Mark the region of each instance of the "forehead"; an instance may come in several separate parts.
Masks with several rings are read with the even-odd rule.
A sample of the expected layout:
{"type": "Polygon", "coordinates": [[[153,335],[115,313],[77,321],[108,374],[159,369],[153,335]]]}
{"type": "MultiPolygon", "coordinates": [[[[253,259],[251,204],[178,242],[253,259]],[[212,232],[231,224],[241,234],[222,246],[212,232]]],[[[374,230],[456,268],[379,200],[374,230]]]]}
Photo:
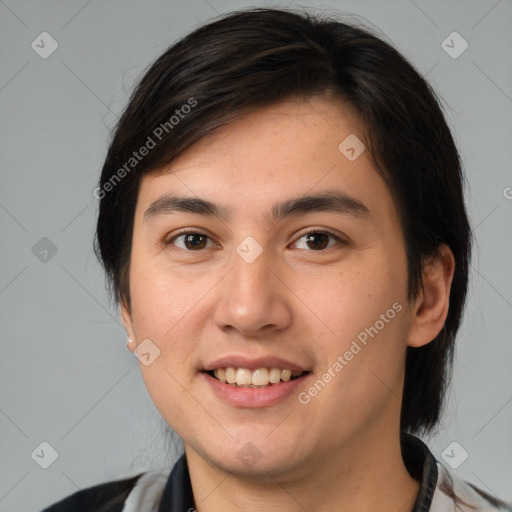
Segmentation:
{"type": "Polygon", "coordinates": [[[368,151],[363,149],[363,127],[353,110],[341,103],[323,98],[312,98],[305,100],[291,100],[267,107],[246,115],[218,129],[189,148],[169,165],[145,176],[141,182],[138,209],[145,211],[164,194],[169,193],[197,197],[225,207],[224,213],[247,215],[256,215],[261,211],[275,213],[275,205],[284,199],[330,190],[336,190],[365,204],[380,204],[380,208],[392,213],[391,197],[386,185],[375,169],[368,151]],[[346,153],[347,145],[355,147],[359,155],[353,160],[353,153],[346,153]]]}
{"type": "Polygon", "coordinates": [[[288,167],[292,166],[298,171],[304,167],[321,167],[327,158],[335,156],[333,162],[337,162],[342,154],[338,148],[339,144],[350,135],[364,139],[364,128],[353,108],[342,103],[325,97],[315,97],[307,99],[291,99],[256,110],[221,127],[192,146],[165,168],[155,170],[153,175],[185,169],[189,166],[209,166],[220,160],[223,166],[235,163],[239,175],[245,169],[259,170],[272,169],[286,162],[288,167]]]}

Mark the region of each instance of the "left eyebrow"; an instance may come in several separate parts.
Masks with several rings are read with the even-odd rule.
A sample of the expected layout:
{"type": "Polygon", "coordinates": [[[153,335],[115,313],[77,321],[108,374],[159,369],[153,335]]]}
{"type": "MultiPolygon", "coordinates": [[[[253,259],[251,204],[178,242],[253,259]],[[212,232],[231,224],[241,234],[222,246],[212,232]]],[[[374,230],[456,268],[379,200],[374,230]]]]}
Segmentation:
{"type": "MultiPolygon", "coordinates": [[[[339,191],[326,191],[316,195],[305,195],[283,201],[274,205],[271,210],[271,218],[275,223],[287,217],[314,212],[328,212],[349,215],[362,218],[369,217],[370,211],[367,206],[359,200],[339,191]]],[[[161,215],[183,212],[197,214],[210,217],[219,216],[228,220],[232,217],[232,212],[227,208],[197,197],[189,197],[167,194],[154,201],[144,213],[144,220],[147,221],[161,215]]]]}

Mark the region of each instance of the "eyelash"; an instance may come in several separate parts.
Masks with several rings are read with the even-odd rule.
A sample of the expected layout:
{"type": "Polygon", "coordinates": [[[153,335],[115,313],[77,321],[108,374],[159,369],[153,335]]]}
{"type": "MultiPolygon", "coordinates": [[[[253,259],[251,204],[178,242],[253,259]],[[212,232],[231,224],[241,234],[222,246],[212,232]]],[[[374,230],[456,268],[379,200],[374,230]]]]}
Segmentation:
{"type": "MultiPolygon", "coordinates": [[[[297,240],[303,239],[306,235],[319,234],[324,234],[336,240],[338,245],[345,246],[349,244],[337,235],[329,231],[323,230],[317,230],[313,229],[302,234],[297,240]]],[[[191,230],[184,230],[177,233],[172,237],[164,242],[165,246],[172,245],[175,240],[185,235],[200,235],[205,237],[211,240],[211,238],[203,232],[191,230]]],[[[317,250],[311,250],[308,252],[326,252],[324,251],[334,248],[332,247],[326,247],[328,248],[317,250]]],[[[201,250],[194,251],[194,250],[179,248],[186,252],[201,252],[201,250]]]]}

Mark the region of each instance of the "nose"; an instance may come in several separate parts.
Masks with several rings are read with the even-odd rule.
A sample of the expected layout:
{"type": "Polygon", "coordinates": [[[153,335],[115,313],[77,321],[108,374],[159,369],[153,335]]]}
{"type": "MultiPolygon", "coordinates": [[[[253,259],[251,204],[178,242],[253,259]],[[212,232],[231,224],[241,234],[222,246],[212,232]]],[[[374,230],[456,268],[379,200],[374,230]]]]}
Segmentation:
{"type": "Polygon", "coordinates": [[[233,259],[233,265],[231,270],[221,282],[219,292],[219,299],[214,312],[214,321],[219,328],[225,331],[237,331],[245,337],[260,337],[285,328],[290,324],[291,318],[289,299],[290,291],[284,283],[283,276],[279,276],[278,266],[270,260],[272,255],[268,255],[265,250],[254,261],[248,262],[235,253],[233,259]]]}

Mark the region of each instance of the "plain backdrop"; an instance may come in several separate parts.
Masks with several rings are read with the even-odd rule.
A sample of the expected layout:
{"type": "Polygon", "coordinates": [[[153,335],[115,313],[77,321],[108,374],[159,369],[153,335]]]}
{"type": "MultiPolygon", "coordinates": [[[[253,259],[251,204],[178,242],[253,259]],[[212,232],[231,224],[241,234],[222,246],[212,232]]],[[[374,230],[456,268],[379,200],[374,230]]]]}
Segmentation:
{"type": "Polygon", "coordinates": [[[509,267],[512,260],[512,58],[512,3],[508,0],[396,1],[264,2],[255,4],[224,0],[153,1],[89,0],[46,1],[0,0],[0,327],[1,331],[0,384],[0,511],[34,512],[82,488],[154,468],[170,467],[177,454],[143,384],[137,359],[128,351],[118,312],[109,305],[102,273],[91,249],[98,203],[92,194],[106,153],[109,134],[139,74],[175,40],[222,12],[255,5],[310,7],[321,12],[341,12],[382,32],[429,80],[443,101],[465,165],[469,184],[467,202],[476,240],[467,311],[458,341],[454,377],[447,410],[435,435],[426,439],[438,460],[453,441],[457,457],[467,451],[468,457],[454,472],[493,494],[512,500],[512,340],[512,278],[509,267]],[[448,54],[442,43],[450,36],[456,50],[469,45],[459,57],[448,54]],[[41,55],[58,44],[58,48],[44,59],[41,55]]]}

